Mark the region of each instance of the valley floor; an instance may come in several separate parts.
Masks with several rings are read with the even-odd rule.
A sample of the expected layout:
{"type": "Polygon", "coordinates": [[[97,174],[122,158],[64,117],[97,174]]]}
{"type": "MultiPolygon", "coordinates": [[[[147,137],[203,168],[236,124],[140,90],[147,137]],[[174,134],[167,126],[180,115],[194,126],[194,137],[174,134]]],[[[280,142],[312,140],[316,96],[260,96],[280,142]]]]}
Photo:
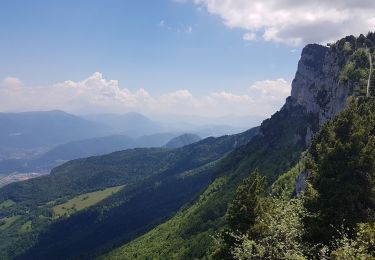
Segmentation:
{"type": "Polygon", "coordinates": [[[49,172],[39,172],[21,173],[16,172],[8,175],[2,176],[0,176],[0,187],[2,187],[14,182],[22,181],[30,179],[35,178],[49,174],[49,172]]]}

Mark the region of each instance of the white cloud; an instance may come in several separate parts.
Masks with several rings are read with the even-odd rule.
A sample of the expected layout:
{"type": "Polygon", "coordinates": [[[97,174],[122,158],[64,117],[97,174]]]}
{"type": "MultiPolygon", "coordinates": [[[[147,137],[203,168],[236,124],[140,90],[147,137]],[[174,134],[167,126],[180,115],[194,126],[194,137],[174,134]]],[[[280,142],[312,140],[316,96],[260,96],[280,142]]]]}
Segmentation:
{"type": "MultiPolygon", "coordinates": [[[[297,0],[194,0],[195,4],[206,8],[209,13],[217,15],[221,17],[225,25],[232,28],[241,28],[248,31],[248,37],[257,32],[261,33],[264,40],[269,41],[285,43],[289,45],[302,45],[308,43],[325,43],[334,41],[346,35],[364,33],[375,30],[375,0],[359,0],[355,1],[351,0],[304,0],[306,1],[297,0]]],[[[244,36],[244,39],[249,38],[244,36]]]]}
{"type": "Polygon", "coordinates": [[[6,88],[18,88],[22,87],[23,84],[21,80],[15,77],[9,77],[5,78],[2,82],[2,86],[6,88]]]}
{"type": "Polygon", "coordinates": [[[252,32],[247,32],[249,33],[245,33],[243,36],[243,40],[250,41],[252,41],[256,39],[257,38],[256,33],[252,32]]]}
{"type": "Polygon", "coordinates": [[[264,99],[270,101],[275,101],[279,102],[280,101],[280,97],[286,97],[290,95],[291,89],[291,85],[285,79],[281,78],[280,79],[272,80],[257,81],[253,85],[249,87],[249,91],[253,97],[264,99]]]}
{"type": "MultiPolygon", "coordinates": [[[[236,94],[229,91],[221,91],[202,96],[196,96],[186,89],[178,90],[154,97],[143,88],[133,92],[126,88],[122,88],[117,80],[106,80],[101,73],[97,72],[82,81],[64,81],[51,86],[37,87],[24,87],[19,83],[16,88],[0,88],[0,111],[18,111],[59,109],[74,113],[100,113],[109,112],[124,113],[130,111],[136,111],[151,115],[158,115],[170,113],[184,115],[195,115],[213,117],[232,115],[241,116],[269,116],[283,105],[286,97],[290,94],[290,84],[283,79],[260,81],[256,82],[241,94],[236,94]]],[[[5,80],[2,82],[20,82],[13,80],[5,80]]]]}

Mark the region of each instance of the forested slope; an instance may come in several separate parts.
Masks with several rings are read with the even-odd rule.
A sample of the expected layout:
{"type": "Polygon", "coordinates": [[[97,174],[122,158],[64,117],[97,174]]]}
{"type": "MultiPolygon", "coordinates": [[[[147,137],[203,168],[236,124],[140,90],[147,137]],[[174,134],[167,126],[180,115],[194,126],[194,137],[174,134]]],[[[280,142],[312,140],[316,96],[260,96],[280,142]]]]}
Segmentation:
{"type": "Polygon", "coordinates": [[[25,253],[25,258],[60,258],[76,256],[84,253],[88,255],[117,243],[129,240],[138,234],[147,230],[170,216],[191,199],[212,181],[212,170],[216,165],[216,161],[235,148],[246,143],[258,133],[258,128],[254,128],[241,134],[216,138],[208,138],[197,143],[177,149],[156,148],[127,150],[106,155],[71,161],[57,168],[48,176],[12,184],[0,189],[0,195],[1,201],[11,201],[15,204],[0,211],[0,217],[17,216],[17,220],[11,226],[0,233],[1,251],[5,257],[12,257],[33,246],[31,250],[25,253]],[[78,195],[120,185],[126,185],[122,190],[90,208],[64,218],[55,220],[51,208],[56,205],[78,195]],[[31,221],[32,228],[30,232],[20,233],[16,230],[28,221],[31,221]]]}
{"type": "Polygon", "coordinates": [[[218,243],[213,247],[211,256],[215,259],[375,259],[375,253],[375,181],[375,98],[360,97],[351,99],[349,106],[335,118],[323,126],[314,139],[311,146],[294,169],[280,177],[271,190],[267,189],[261,171],[255,171],[241,183],[226,213],[227,227],[220,232],[218,243]]]}
{"type": "MultiPolygon", "coordinates": [[[[238,186],[247,176],[256,169],[266,178],[261,181],[265,187],[270,187],[274,181],[278,180],[273,187],[275,194],[284,193],[284,189],[290,193],[295,192],[294,184],[300,176],[299,167],[305,162],[302,161],[285,175],[282,174],[296,163],[304,150],[308,147],[313,136],[320,126],[334,117],[339,112],[347,106],[347,99],[353,95],[361,95],[366,87],[363,81],[366,77],[367,61],[366,47],[372,51],[375,34],[369,33],[367,37],[362,35],[358,38],[350,36],[340,40],[329,47],[324,47],[316,44],[306,46],[302,53],[295,79],[292,85],[292,94],[281,111],[262,123],[260,134],[245,146],[234,151],[223,160],[214,175],[218,178],[194,203],[182,210],[173,218],[150,232],[126,245],[104,256],[104,258],[119,259],[175,258],[180,259],[203,258],[212,254],[220,257],[234,257],[215,252],[213,236],[228,225],[225,214],[238,186]]],[[[279,214],[281,218],[289,214],[284,203],[275,201],[275,211],[268,214],[268,221],[279,221],[270,217],[279,214]]],[[[302,251],[288,257],[296,258],[302,255],[302,251]]],[[[231,254],[230,248],[224,246],[224,253],[231,254]]],[[[300,203],[296,202],[295,209],[298,213],[300,203]]],[[[233,214],[242,215],[247,213],[234,212],[233,214]]],[[[238,247],[239,255],[243,248],[238,247]]],[[[253,223],[241,223],[248,226],[253,223]]],[[[246,254],[245,259],[252,258],[246,254]]],[[[247,205],[247,207],[255,207],[255,205],[247,205]]],[[[252,251],[248,247],[243,250],[252,251]]]]}
{"type": "Polygon", "coordinates": [[[201,258],[207,255],[214,242],[212,237],[225,223],[224,215],[228,204],[232,198],[236,188],[243,179],[256,168],[261,169],[262,173],[266,175],[270,184],[281,174],[297,162],[302,151],[306,148],[304,139],[295,136],[305,136],[308,127],[313,119],[306,115],[300,106],[290,104],[263,123],[260,130],[261,134],[252,139],[248,144],[237,149],[221,161],[215,171],[215,182],[195,201],[180,212],[173,218],[145,235],[105,256],[105,258],[136,259],[144,259],[149,258],[164,259],[173,258],[180,259],[201,258]]]}

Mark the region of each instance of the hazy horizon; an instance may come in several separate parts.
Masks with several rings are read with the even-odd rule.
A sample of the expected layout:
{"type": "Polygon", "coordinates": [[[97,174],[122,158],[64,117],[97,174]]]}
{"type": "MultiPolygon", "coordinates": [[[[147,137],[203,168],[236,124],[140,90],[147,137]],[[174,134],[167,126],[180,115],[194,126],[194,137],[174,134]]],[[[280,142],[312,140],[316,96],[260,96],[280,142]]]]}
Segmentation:
{"type": "Polygon", "coordinates": [[[110,113],[122,114],[130,112],[138,112],[149,117],[169,120],[188,119],[192,122],[219,119],[220,123],[234,124],[232,118],[244,118],[256,124],[269,117],[284,104],[291,91],[291,85],[302,49],[308,43],[326,44],[346,35],[365,33],[375,27],[372,13],[375,9],[374,2],[366,2],[354,7],[350,2],[332,1],[311,1],[302,5],[296,4],[292,1],[214,1],[203,0],[109,1],[66,1],[57,4],[38,0],[34,1],[1,1],[0,32],[4,37],[0,44],[0,112],[59,110],[78,115],[110,113]]]}

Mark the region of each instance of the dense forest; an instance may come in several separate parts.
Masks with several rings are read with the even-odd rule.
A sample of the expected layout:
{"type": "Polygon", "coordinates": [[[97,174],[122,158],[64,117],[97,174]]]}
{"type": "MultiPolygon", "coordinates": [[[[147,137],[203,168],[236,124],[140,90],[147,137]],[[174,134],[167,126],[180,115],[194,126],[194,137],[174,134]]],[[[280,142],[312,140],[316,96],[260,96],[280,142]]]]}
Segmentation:
{"type": "MultiPolygon", "coordinates": [[[[49,176],[29,180],[8,185],[0,190],[1,203],[0,210],[0,218],[4,219],[3,229],[0,226],[0,251],[3,258],[13,257],[32,247],[29,251],[25,252],[25,259],[34,258],[64,258],[88,253],[87,257],[96,252],[107,249],[116,244],[126,242],[138,234],[150,229],[172,215],[212,181],[212,169],[216,167],[218,160],[237,147],[247,143],[259,132],[257,127],[240,134],[207,139],[178,149],[163,148],[133,149],[106,155],[71,161],[54,169],[49,176]],[[66,208],[66,213],[57,219],[55,209],[83,195],[82,199],[93,192],[98,192],[120,185],[124,186],[114,193],[80,210],[66,208]],[[24,231],[25,224],[32,227],[24,231]]],[[[83,200],[77,202],[76,208],[87,201],[83,200]]]]}

